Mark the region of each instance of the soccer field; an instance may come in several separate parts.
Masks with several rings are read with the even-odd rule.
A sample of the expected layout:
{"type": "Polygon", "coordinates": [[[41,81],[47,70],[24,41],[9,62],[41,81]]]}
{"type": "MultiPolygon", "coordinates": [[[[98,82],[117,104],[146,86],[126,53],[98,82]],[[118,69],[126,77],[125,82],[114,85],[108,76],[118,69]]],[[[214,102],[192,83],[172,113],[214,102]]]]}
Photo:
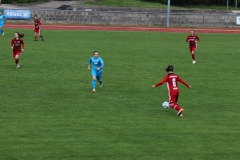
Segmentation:
{"type": "Polygon", "coordinates": [[[238,94],[240,78],[237,73],[240,69],[239,60],[239,35],[229,34],[198,34],[200,40],[196,54],[197,63],[193,65],[186,40],[188,33],[129,32],[125,31],[59,31],[47,30],[41,31],[46,40],[33,42],[33,30],[27,30],[5,29],[5,36],[1,37],[0,66],[0,160],[137,160],[236,160],[240,159],[239,123],[240,119],[238,94]],[[192,86],[192,90],[179,83],[180,92],[179,103],[185,110],[183,118],[176,117],[176,111],[162,108],[161,103],[168,100],[166,84],[155,89],[150,86],[160,81],[166,73],[164,69],[170,64],[175,66],[174,72],[192,86]],[[91,92],[91,75],[87,68],[88,61],[95,49],[99,52],[99,56],[103,58],[105,65],[103,72],[103,81],[104,85],[101,89],[98,83],[95,94],[91,92]],[[25,49],[20,58],[21,68],[16,70],[10,47],[10,43],[15,31],[24,32],[25,49]]]}

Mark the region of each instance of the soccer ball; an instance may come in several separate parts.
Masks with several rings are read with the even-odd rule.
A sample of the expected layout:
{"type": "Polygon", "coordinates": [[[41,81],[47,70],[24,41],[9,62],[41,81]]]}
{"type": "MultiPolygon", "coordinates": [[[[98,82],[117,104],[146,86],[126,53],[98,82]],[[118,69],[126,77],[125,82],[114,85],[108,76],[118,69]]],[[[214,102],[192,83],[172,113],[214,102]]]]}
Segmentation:
{"type": "Polygon", "coordinates": [[[169,107],[170,106],[168,102],[163,102],[162,106],[164,109],[168,109],[169,107]]]}

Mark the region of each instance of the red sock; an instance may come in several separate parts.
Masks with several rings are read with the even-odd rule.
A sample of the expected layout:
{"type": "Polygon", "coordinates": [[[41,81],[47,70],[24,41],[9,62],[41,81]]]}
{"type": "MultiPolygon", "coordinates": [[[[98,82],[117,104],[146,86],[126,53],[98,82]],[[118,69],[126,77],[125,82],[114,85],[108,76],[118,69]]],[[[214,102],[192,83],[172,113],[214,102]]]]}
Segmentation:
{"type": "Polygon", "coordinates": [[[19,63],[19,59],[15,59],[15,63],[18,64],[19,63]]]}
{"type": "Polygon", "coordinates": [[[42,34],[41,36],[40,34],[40,38],[43,38],[42,34]]]}
{"type": "Polygon", "coordinates": [[[195,62],[195,54],[192,54],[192,58],[195,62]]]}
{"type": "Polygon", "coordinates": [[[175,104],[172,108],[178,111],[182,108],[178,105],[180,104],[175,104]]]}
{"type": "Polygon", "coordinates": [[[35,41],[37,38],[37,36],[34,36],[35,41]]]}

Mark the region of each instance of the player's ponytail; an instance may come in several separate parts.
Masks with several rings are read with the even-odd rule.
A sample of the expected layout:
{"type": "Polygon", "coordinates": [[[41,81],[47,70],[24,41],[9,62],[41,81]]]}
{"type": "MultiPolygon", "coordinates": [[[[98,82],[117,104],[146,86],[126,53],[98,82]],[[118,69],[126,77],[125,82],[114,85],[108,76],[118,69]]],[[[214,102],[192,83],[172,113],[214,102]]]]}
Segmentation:
{"type": "Polygon", "coordinates": [[[19,38],[23,38],[24,37],[24,33],[22,33],[20,34],[19,32],[15,32],[17,33],[19,38]]]}
{"type": "Polygon", "coordinates": [[[18,35],[20,36],[18,37],[23,38],[24,37],[24,33],[22,33],[18,35]]]}

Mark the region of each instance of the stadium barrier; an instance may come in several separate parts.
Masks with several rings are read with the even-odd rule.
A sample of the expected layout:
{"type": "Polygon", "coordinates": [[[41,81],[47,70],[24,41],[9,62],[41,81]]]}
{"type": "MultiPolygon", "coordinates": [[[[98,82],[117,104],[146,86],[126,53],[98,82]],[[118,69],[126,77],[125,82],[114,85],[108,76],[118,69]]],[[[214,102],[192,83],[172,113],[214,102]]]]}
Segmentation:
{"type": "MultiPolygon", "coordinates": [[[[32,10],[32,15],[38,15],[42,22],[46,24],[74,24],[95,25],[115,25],[138,26],[166,26],[167,20],[167,16],[166,12],[132,12],[124,11],[126,12],[120,11],[96,11],[91,9],[89,10],[81,10],[83,11],[75,10],[32,10]]],[[[187,27],[228,27],[230,28],[239,27],[239,25],[236,25],[236,19],[239,15],[236,13],[230,13],[232,14],[226,13],[222,14],[218,13],[217,14],[201,13],[181,13],[173,12],[170,16],[170,26],[187,27]]],[[[26,20],[22,21],[12,20],[7,20],[7,23],[21,23],[25,24],[32,23],[32,21],[26,20]]]]}

